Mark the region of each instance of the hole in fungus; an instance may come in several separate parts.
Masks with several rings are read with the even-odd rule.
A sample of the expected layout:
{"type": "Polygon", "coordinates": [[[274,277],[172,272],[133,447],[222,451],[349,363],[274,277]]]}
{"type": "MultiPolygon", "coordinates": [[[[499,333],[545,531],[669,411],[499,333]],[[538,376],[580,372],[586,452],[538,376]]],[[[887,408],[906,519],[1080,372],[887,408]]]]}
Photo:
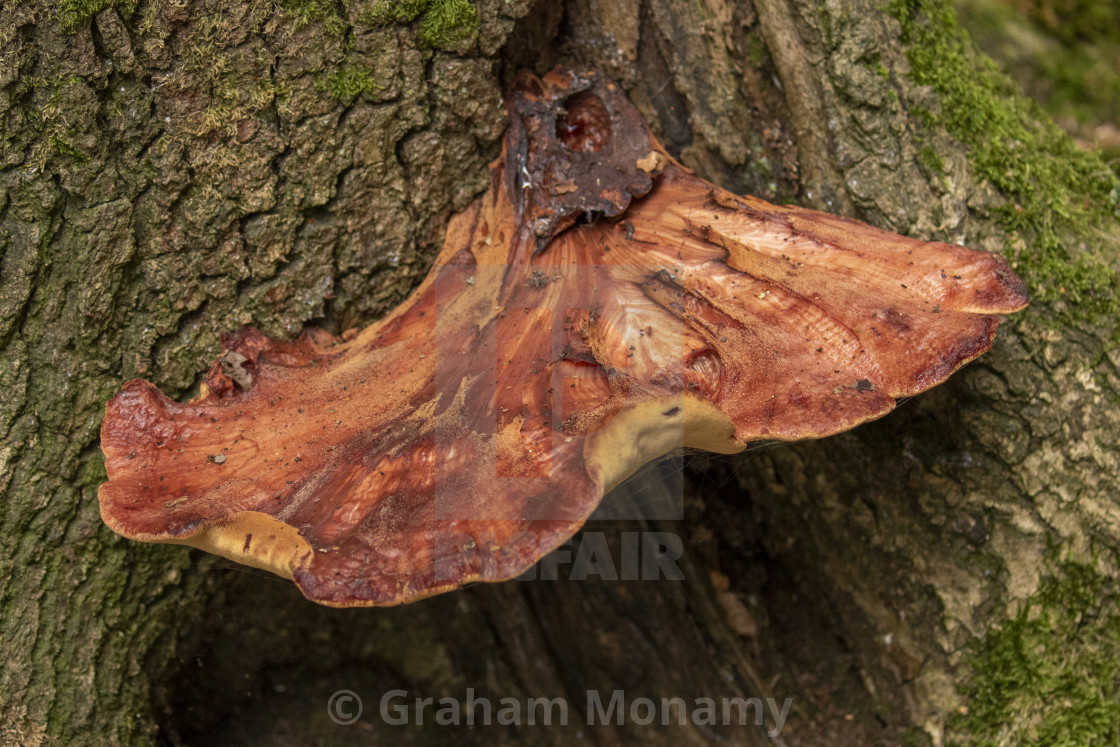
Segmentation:
{"type": "Polygon", "coordinates": [[[556,137],[566,150],[573,152],[598,152],[610,143],[611,135],[611,127],[610,116],[602,100],[594,93],[586,91],[572,95],[564,100],[561,114],[557,117],[556,137]]]}

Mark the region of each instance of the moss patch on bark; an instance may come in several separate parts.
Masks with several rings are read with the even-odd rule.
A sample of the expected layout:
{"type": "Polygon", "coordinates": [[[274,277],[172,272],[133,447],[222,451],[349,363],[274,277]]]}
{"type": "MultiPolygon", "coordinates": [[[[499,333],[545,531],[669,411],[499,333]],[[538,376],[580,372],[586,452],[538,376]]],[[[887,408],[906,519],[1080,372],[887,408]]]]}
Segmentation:
{"type": "Polygon", "coordinates": [[[1117,744],[1120,740],[1120,584],[1090,565],[1072,561],[1054,562],[1035,593],[1009,621],[985,634],[968,657],[974,675],[964,688],[969,708],[951,722],[950,744],[985,746],[1010,744],[1053,747],[1117,744]]]}
{"type": "Polygon", "coordinates": [[[98,13],[107,8],[114,8],[123,15],[128,15],[135,11],[138,0],[59,0],[57,12],[60,27],[63,32],[68,34],[73,33],[83,24],[98,13]]]}
{"type": "Polygon", "coordinates": [[[454,49],[471,40],[477,32],[479,25],[478,11],[470,0],[404,0],[400,2],[393,0],[380,0],[362,16],[365,21],[376,25],[392,22],[411,22],[419,18],[418,40],[429,47],[454,49]]]}
{"type": "Polygon", "coordinates": [[[942,126],[970,149],[970,161],[977,174],[998,189],[1007,201],[992,208],[1007,236],[1004,251],[1027,282],[1034,302],[1048,306],[1047,322],[1059,327],[1087,321],[1112,325],[1120,309],[1120,290],[1114,258],[1105,250],[1106,236],[1120,215],[1120,179],[1093,153],[1081,151],[1034,103],[1018,94],[1009,80],[988,59],[974,54],[969,37],[959,26],[951,6],[944,0],[893,0],[889,10],[901,22],[914,82],[934,88],[940,99],[940,111],[918,112],[930,126],[942,126]]]}

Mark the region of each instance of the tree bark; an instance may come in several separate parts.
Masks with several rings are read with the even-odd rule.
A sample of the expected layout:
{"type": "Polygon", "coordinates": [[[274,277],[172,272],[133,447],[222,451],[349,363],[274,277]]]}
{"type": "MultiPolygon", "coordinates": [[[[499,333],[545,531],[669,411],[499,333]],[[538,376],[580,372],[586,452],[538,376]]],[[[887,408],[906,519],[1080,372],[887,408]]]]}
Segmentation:
{"type": "Polygon", "coordinates": [[[819,3],[810,0],[436,1],[391,7],[378,1],[30,0],[0,9],[0,434],[0,741],[37,744],[91,734],[108,743],[495,742],[839,744],[1045,743],[1054,730],[1108,742],[1116,737],[1120,604],[1114,578],[1120,541],[1116,268],[1120,182],[1095,156],[1079,153],[969,47],[946,4],[936,1],[819,3]],[[186,397],[218,352],[217,334],[251,323],[272,335],[295,335],[306,322],[338,332],[371,321],[405,297],[424,274],[450,215],[483,191],[504,125],[499,90],[523,66],[542,73],[557,62],[601,67],[625,88],[665,146],[699,174],[732,190],[850,215],[895,231],[1008,253],[1030,285],[1032,308],[1003,325],[993,353],[881,421],[821,442],[765,447],[733,460],[692,456],[650,469],[609,497],[569,552],[605,544],[620,569],[633,542],[680,537],[682,581],[568,579],[483,585],[395,609],[331,610],[306,603],[291,584],[184,549],[124,542],[100,524],[95,490],[105,477],[96,437],[104,403],[124,380],[139,376],[186,397]],[[565,698],[569,725],[485,729],[437,725],[430,706],[423,726],[391,726],[379,712],[385,692],[466,701],[468,688],[489,699],[565,698]],[[695,718],[695,698],[793,699],[785,725],[720,726],[639,724],[629,708],[622,723],[588,725],[590,691],[607,703],[616,689],[628,698],[681,698],[695,718]],[[347,727],[332,721],[327,701],[343,689],[363,699],[364,715],[347,727]]]}

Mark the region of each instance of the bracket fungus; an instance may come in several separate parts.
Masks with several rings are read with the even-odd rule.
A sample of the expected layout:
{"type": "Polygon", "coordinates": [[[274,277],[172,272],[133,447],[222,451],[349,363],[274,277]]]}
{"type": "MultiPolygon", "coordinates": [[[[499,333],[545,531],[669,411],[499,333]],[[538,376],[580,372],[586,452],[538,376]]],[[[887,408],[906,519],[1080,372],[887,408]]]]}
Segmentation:
{"type": "Polygon", "coordinates": [[[248,328],[221,338],[225,351],[209,372],[198,396],[186,405],[169,399],[146,380],[130,380],[108,404],[101,435],[109,479],[98,491],[103,520],[129,539],[191,545],[293,579],[307,598],[332,606],[390,605],[415,600],[474,582],[513,579],[576,532],[609,490],[644,463],[682,446],[733,454],[757,439],[791,441],[839,433],[890,411],[896,400],[930,388],[991,347],[999,316],[1026,306],[1024,287],[1001,256],[898,236],[846,218],[730,194],[692,174],[661,148],[618,86],[599,74],[556,70],[542,78],[525,75],[506,93],[510,122],[488,192],[450,223],[443,249],[426,279],[402,305],[368,329],[338,338],[312,329],[289,343],[248,328]]]}

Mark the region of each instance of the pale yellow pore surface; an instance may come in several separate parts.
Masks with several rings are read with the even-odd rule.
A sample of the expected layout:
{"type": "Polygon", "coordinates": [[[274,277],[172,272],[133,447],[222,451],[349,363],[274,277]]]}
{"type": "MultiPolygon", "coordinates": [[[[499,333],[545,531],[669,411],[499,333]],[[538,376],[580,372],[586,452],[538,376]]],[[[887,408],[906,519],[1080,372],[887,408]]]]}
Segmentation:
{"type": "Polygon", "coordinates": [[[745,445],[735,440],[735,424],[714,405],[694,395],[680,393],[675,395],[648,400],[626,408],[602,426],[588,434],[583,448],[587,472],[601,487],[604,493],[614,488],[645,464],[683,446],[717,453],[730,454],[742,451],[745,445]]]}
{"type": "Polygon", "coordinates": [[[235,562],[271,572],[291,580],[295,570],[308,564],[314,551],[309,542],[300,535],[297,529],[265,513],[254,511],[241,511],[217,523],[204,525],[196,534],[184,539],[160,539],[155,541],[171,544],[186,545],[224,557],[235,562]]]}

